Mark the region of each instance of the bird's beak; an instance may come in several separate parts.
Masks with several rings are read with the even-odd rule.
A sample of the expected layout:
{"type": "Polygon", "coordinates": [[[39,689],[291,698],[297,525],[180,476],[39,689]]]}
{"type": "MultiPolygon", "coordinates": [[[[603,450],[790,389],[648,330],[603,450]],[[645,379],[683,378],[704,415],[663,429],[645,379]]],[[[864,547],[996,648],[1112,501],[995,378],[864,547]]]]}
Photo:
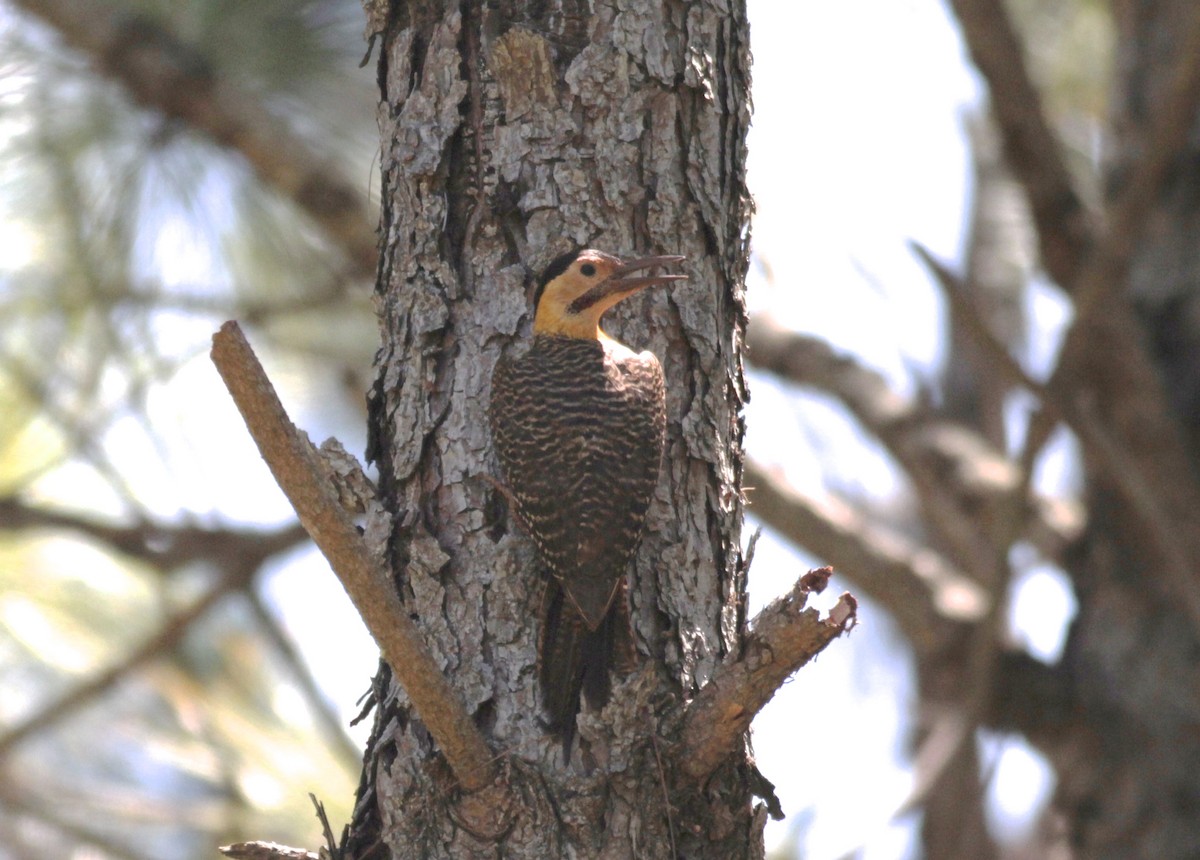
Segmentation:
{"type": "Polygon", "coordinates": [[[634,274],[654,267],[672,265],[683,262],[687,257],[677,255],[647,257],[623,263],[617,268],[603,281],[583,294],[572,303],[572,310],[576,312],[599,303],[613,296],[620,294],[622,298],[651,285],[673,282],[687,279],[687,275],[677,274],[639,275],[634,274]]]}
{"type": "Polygon", "coordinates": [[[647,257],[624,263],[611,274],[599,287],[609,286],[612,292],[623,292],[637,290],[650,285],[687,279],[687,275],[675,274],[667,274],[647,276],[628,277],[632,273],[659,266],[675,265],[682,262],[687,258],[679,255],[666,255],[647,257]]]}

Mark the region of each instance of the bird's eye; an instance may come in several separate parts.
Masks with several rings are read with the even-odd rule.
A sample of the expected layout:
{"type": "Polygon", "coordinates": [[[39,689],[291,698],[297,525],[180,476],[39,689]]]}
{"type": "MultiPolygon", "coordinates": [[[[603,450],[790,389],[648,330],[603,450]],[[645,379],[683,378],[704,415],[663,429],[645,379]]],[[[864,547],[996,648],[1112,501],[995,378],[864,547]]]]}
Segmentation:
{"type": "Polygon", "coordinates": [[[595,275],[596,269],[594,265],[590,263],[583,263],[580,268],[580,272],[586,277],[591,277],[595,275]]]}

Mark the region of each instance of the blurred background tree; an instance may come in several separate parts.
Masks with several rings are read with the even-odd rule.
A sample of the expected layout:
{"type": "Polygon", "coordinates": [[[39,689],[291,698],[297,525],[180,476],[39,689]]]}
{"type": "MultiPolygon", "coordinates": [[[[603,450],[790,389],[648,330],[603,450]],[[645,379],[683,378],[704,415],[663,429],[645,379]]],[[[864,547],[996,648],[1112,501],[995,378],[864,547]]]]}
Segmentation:
{"type": "MultiPolygon", "coordinates": [[[[897,3],[749,4],[757,65],[750,180],[759,201],[751,338],[755,400],[749,411],[750,511],[768,526],[750,582],[755,604],[783,590],[805,561],[834,563],[866,605],[860,632],[799,675],[756,724],[756,748],[791,817],[770,833],[778,857],[1192,857],[1200,853],[1197,650],[1200,645],[1200,486],[1196,479],[1200,383],[1195,116],[1200,77],[1200,23],[1192,0],[897,3]],[[968,54],[984,84],[962,71],[968,54]]],[[[361,453],[373,350],[375,87],[358,3],[277,1],[172,3],[23,0],[0,8],[0,857],[204,857],[219,843],[251,838],[314,846],[320,841],[307,792],[320,795],[336,828],[349,816],[362,738],[346,729],[375,666],[371,645],[270,480],[206,359],[209,335],[224,318],[243,321],[300,426],[361,453]]]]}
{"type": "Polygon", "coordinates": [[[372,76],[357,65],[363,53],[361,8],[351,3],[37,4],[0,7],[2,226],[0,369],[0,568],[1,856],[202,857],[244,833],[302,842],[314,821],[307,791],[319,791],[335,821],[349,816],[362,744],[347,735],[348,718],[374,667],[368,659],[333,689],[338,656],[322,659],[317,644],[356,621],[263,468],[206,357],[211,333],[226,318],[246,320],[306,427],[361,450],[365,439],[365,392],[376,335],[369,299],[375,243],[367,205],[374,141],[372,76]]]}

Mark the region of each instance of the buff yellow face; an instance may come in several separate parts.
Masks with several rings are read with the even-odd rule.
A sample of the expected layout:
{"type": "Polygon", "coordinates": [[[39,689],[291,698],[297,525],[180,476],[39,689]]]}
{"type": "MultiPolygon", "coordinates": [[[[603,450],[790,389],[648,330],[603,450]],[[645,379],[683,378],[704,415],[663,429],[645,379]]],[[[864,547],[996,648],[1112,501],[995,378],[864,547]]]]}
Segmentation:
{"type": "Polygon", "coordinates": [[[546,269],[539,287],[533,333],[598,340],[603,334],[599,327],[601,317],[608,309],[647,286],[686,279],[683,274],[639,275],[633,274],[653,267],[676,264],[685,260],[683,256],[659,256],[643,258],[628,262],[596,250],[589,249],[560,257],[546,269]]]}

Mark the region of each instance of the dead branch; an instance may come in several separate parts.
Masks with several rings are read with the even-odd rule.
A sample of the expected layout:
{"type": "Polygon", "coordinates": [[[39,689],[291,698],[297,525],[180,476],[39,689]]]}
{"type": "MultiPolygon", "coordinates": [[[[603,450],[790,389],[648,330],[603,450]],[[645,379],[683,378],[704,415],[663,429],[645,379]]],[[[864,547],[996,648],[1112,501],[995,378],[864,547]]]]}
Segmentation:
{"type": "Polygon", "coordinates": [[[750,512],[788,539],[838,567],[861,590],[887,607],[919,653],[927,653],[938,645],[947,621],[969,624],[977,622],[986,613],[987,601],[985,591],[935,552],[868,521],[851,508],[831,502],[817,503],[790,486],[782,477],[770,474],[750,460],[745,466],[745,482],[749,489],[750,512]]]}
{"type": "Polygon", "coordinates": [[[809,593],[819,593],[826,585],[833,570],[826,568],[810,572],[801,578],[791,592],[768,605],[756,617],[740,651],[722,664],[688,707],[684,725],[682,749],[678,758],[687,777],[702,781],[733,751],[754,717],[792,674],[819,653],[834,639],[853,628],[856,620],[856,602],[850,594],[843,595],[823,621],[815,609],[805,609],[809,593]]]}
{"type": "Polygon", "coordinates": [[[337,495],[310,442],[292,425],[270,382],[236,322],[226,322],[213,337],[212,360],[217,367],[263,457],[312,539],[325,555],[425,725],[442,750],[459,783],[470,792],[490,784],[495,770],[492,755],[458,696],[430,654],[417,627],[410,619],[382,562],[371,555],[351,519],[339,502],[337,495]]]}

